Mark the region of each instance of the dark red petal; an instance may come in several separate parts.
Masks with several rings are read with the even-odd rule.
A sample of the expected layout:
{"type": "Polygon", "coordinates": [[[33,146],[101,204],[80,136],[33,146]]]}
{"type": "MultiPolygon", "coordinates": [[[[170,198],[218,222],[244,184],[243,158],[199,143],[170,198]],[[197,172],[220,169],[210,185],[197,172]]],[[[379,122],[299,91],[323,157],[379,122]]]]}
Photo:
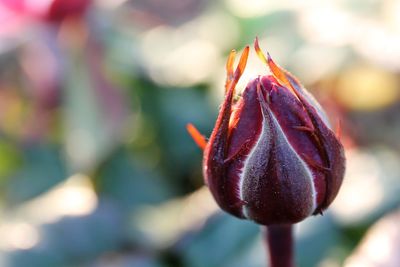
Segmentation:
{"type": "Polygon", "coordinates": [[[221,177],[212,182],[213,184],[209,183],[211,189],[215,195],[222,194],[224,195],[224,200],[220,202],[221,207],[225,210],[236,215],[236,216],[243,217],[242,212],[242,205],[232,205],[232,203],[241,203],[240,194],[239,181],[243,166],[247,156],[257,140],[261,131],[262,117],[261,110],[257,99],[256,90],[257,81],[250,82],[244,91],[241,97],[235,105],[235,110],[232,115],[232,121],[235,121],[234,125],[230,124],[229,143],[227,157],[225,161],[226,167],[226,178],[221,177]]]}
{"type": "Polygon", "coordinates": [[[345,163],[344,148],[333,132],[328,122],[325,114],[319,104],[301,85],[294,76],[287,72],[285,72],[286,78],[291,84],[309,116],[315,129],[315,135],[318,140],[320,153],[325,163],[324,165],[330,170],[326,172],[325,184],[326,190],[325,198],[322,204],[317,208],[316,213],[318,213],[329,206],[336,196],[343,181],[345,169],[345,163]]]}
{"type": "Polygon", "coordinates": [[[297,153],[313,170],[314,183],[317,191],[317,201],[318,205],[324,201],[325,197],[325,172],[321,170],[320,166],[324,167],[324,163],[314,137],[314,127],[310,118],[302,103],[294,94],[285,87],[279,85],[271,81],[271,76],[264,76],[261,80],[263,91],[269,95],[269,107],[277,120],[285,135],[291,145],[297,153]],[[296,127],[306,127],[307,131],[300,130],[296,127]]]}
{"type": "Polygon", "coordinates": [[[325,114],[319,104],[301,85],[294,76],[287,72],[285,72],[286,77],[293,87],[309,116],[315,130],[315,135],[318,140],[318,145],[322,159],[323,157],[325,167],[329,169],[326,173],[325,183],[326,191],[324,200],[317,209],[315,213],[318,213],[329,206],[336,196],[343,181],[345,169],[345,163],[344,148],[333,132],[328,122],[325,114]]]}
{"type": "MultiPolygon", "coordinates": [[[[233,99],[235,86],[244,70],[246,65],[249,51],[249,47],[246,47],[242,54],[238,65],[232,79],[227,84],[228,89],[226,93],[224,101],[220,109],[216,123],[207,145],[204,151],[203,166],[203,173],[205,180],[218,204],[222,207],[230,206],[234,206],[240,201],[237,197],[232,199],[232,190],[228,187],[229,183],[229,180],[226,173],[226,160],[228,156],[228,146],[229,124],[231,116],[233,99]]],[[[232,60],[231,56],[228,61],[228,66],[232,60]]],[[[228,73],[229,76],[230,69],[228,73]]]]}
{"type": "Polygon", "coordinates": [[[263,123],[263,131],[258,142],[246,163],[245,168],[243,173],[242,190],[243,199],[245,203],[245,215],[249,218],[261,224],[295,223],[310,215],[314,211],[315,205],[315,194],[312,179],[312,174],[310,170],[291,146],[285,136],[276,119],[264,100],[260,96],[264,120],[263,123]]]}
{"type": "MultiPolygon", "coordinates": [[[[345,160],[344,149],[342,145],[336,137],[333,131],[329,129],[319,116],[316,116],[316,112],[314,113],[310,112],[314,126],[316,130],[316,134],[321,142],[322,149],[326,163],[330,171],[326,171],[326,179],[325,177],[326,189],[325,198],[322,204],[318,207],[316,211],[317,213],[327,208],[332,202],[335,198],[341,186],[343,180],[345,169],[345,160]]],[[[313,107],[309,107],[310,109],[313,107]]]]}

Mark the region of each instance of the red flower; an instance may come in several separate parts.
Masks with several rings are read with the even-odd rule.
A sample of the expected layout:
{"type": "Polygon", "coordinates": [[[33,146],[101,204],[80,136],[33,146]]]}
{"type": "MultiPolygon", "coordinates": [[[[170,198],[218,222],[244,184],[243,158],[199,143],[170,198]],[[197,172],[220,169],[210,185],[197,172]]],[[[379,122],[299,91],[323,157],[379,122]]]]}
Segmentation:
{"type": "Polygon", "coordinates": [[[217,119],[215,127],[208,142],[204,139],[192,125],[188,125],[188,129],[195,141],[204,148],[203,169],[204,178],[218,204],[224,210],[238,217],[252,220],[265,225],[298,222],[313,214],[318,214],[328,207],[337,194],[343,179],[345,167],[344,149],[332,130],[325,114],[320,106],[294,76],[277,66],[269,55],[265,57],[255,40],[255,49],[258,55],[268,66],[272,75],[260,76],[250,81],[239,99],[235,103],[234,98],[235,87],[245,67],[250,47],[245,48],[236,71],[233,71],[234,51],[230,54],[227,64],[226,94],[217,119]]]}

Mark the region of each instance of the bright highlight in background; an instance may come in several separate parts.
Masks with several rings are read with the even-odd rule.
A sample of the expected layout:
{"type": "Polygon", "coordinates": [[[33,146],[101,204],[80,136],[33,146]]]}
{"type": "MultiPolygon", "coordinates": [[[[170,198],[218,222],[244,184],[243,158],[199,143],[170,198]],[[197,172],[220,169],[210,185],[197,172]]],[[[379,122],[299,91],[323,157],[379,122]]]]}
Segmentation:
{"type": "Polygon", "coordinates": [[[22,212],[27,214],[37,222],[44,223],[54,222],[64,216],[80,216],[90,214],[97,206],[97,197],[94,191],[89,177],[82,174],[75,174],[67,179],[66,181],[40,197],[31,201],[27,205],[22,207],[22,212]]]}

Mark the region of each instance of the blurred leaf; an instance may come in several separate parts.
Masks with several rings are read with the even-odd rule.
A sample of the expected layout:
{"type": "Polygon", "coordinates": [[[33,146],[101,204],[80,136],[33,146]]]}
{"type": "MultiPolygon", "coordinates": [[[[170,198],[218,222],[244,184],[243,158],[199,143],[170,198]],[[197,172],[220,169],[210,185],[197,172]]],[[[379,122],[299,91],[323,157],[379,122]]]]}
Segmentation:
{"type": "Polygon", "coordinates": [[[301,44],[302,42],[301,36],[299,36],[295,29],[296,21],[296,14],[289,10],[281,10],[266,14],[265,16],[251,18],[241,19],[242,32],[243,34],[240,39],[245,41],[240,46],[244,46],[254,41],[255,36],[261,37],[260,35],[268,37],[274,37],[279,36],[280,39],[285,41],[285,43],[280,42],[282,46],[288,46],[292,47],[301,44]]]}
{"type": "Polygon", "coordinates": [[[269,266],[268,262],[268,258],[266,254],[267,249],[262,239],[260,233],[257,238],[250,244],[241,251],[234,255],[229,259],[228,263],[223,266],[226,267],[240,267],[244,266],[249,267],[267,267],[269,266]]]}
{"type": "Polygon", "coordinates": [[[17,147],[7,140],[4,140],[0,139],[0,183],[3,183],[3,180],[7,180],[8,179],[10,174],[21,164],[21,156],[20,152],[17,147]]]}
{"type": "Polygon", "coordinates": [[[315,216],[309,218],[297,225],[296,224],[298,234],[296,233],[297,242],[296,243],[296,259],[299,267],[317,266],[330,252],[333,249],[337,246],[340,240],[340,234],[339,229],[334,222],[331,214],[328,212],[321,216],[315,216]]]}
{"type": "Polygon", "coordinates": [[[67,87],[65,91],[65,101],[64,112],[65,110],[66,151],[73,168],[80,170],[86,170],[94,167],[120,142],[122,129],[127,113],[124,98],[119,90],[113,86],[107,78],[103,68],[104,63],[102,59],[103,55],[103,51],[95,41],[89,38],[89,40],[83,39],[82,42],[87,42],[86,45],[75,47],[70,51],[69,58],[70,60],[67,75],[67,87]],[[83,53],[82,49],[87,50],[87,53],[83,53]]]}
{"type": "Polygon", "coordinates": [[[365,224],[370,224],[387,212],[395,208],[400,201],[400,166],[398,163],[400,159],[398,152],[383,146],[373,146],[371,145],[367,148],[360,148],[351,150],[347,150],[347,166],[346,175],[340,192],[332,206],[332,211],[334,211],[335,218],[342,226],[359,227],[364,227],[365,224]],[[365,195],[369,195],[367,199],[365,195]]]}
{"type": "Polygon", "coordinates": [[[116,249],[123,239],[121,215],[118,209],[108,203],[101,203],[97,210],[92,214],[86,216],[76,217],[66,217],[55,223],[46,225],[42,227],[42,234],[40,243],[31,249],[25,250],[16,250],[7,254],[6,259],[8,263],[7,267],[18,267],[27,266],[44,267],[67,266],[72,263],[79,266],[79,263],[95,258],[103,252],[116,249]]]}
{"type": "Polygon", "coordinates": [[[47,145],[30,145],[23,148],[22,153],[22,163],[21,167],[17,172],[13,174],[8,186],[5,190],[7,199],[10,203],[15,204],[35,197],[43,193],[61,181],[66,178],[66,171],[63,159],[58,148],[47,145]]]}
{"type": "Polygon", "coordinates": [[[200,267],[213,267],[230,266],[231,259],[247,250],[252,244],[259,233],[259,228],[257,225],[247,221],[243,221],[226,214],[218,214],[218,215],[211,217],[204,227],[186,240],[182,241],[178,246],[179,252],[182,254],[183,266],[200,267]]]}
{"type": "Polygon", "coordinates": [[[161,267],[165,266],[156,259],[152,257],[152,255],[118,254],[113,254],[111,255],[106,255],[101,258],[95,263],[89,266],[92,267],[146,267],[161,267]]]}
{"type": "MultiPolygon", "coordinates": [[[[192,90],[172,89],[170,90],[163,90],[158,93],[158,108],[160,124],[160,134],[162,145],[165,150],[163,150],[165,159],[168,159],[168,167],[174,167],[170,171],[181,173],[188,169],[188,167],[198,162],[194,160],[193,154],[202,154],[190,137],[186,130],[186,124],[190,122],[194,123],[200,129],[211,128],[214,120],[213,115],[207,102],[204,94],[200,91],[192,90]],[[171,166],[169,162],[175,162],[171,166]]],[[[204,134],[208,136],[209,132],[204,134]]]]}
{"type": "Polygon", "coordinates": [[[102,197],[111,199],[115,201],[124,208],[131,208],[141,204],[155,204],[167,199],[172,195],[172,187],[165,183],[166,182],[155,169],[150,169],[137,161],[124,149],[118,149],[112,156],[98,171],[97,175],[95,177],[95,185],[98,192],[102,197]]]}
{"type": "Polygon", "coordinates": [[[202,182],[199,174],[193,179],[192,173],[199,170],[201,162],[201,152],[190,137],[186,130],[186,124],[190,122],[194,124],[207,136],[212,128],[214,118],[207,100],[205,92],[201,90],[189,89],[174,89],[160,88],[156,89],[150,84],[142,83],[142,89],[140,93],[144,118],[147,118],[147,123],[153,126],[149,128],[154,132],[148,132],[143,133],[144,136],[155,135],[154,140],[147,148],[148,152],[151,145],[152,149],[159,150],[160,160],[158,166],[169,179],[168,183],[175,185],[181,194],[187,193],[198,187],[202,182]]]}
{"type": "Polygon", "coordinates": [[[400,251],[400,232],[399,228],[400,212],[399,209],[395,212],[387,215],[382,218],[370,228],[360,244],[345,262],[344,266],[347,267],[363,266],[376,267],[395,267],[400,266],[400,256],[398,252],[400,251]]]}

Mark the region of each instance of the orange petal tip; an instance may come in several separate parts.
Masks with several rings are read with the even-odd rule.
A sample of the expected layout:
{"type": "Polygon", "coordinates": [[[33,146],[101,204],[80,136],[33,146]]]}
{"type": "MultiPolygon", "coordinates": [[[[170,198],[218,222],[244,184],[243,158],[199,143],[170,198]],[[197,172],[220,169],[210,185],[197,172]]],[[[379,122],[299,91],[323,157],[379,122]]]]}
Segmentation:
{"type": "Polygon", "coordinates": [[[197,129],[193,124],[189,123],[186,126],[186,128],[188,132],[191,136],[192,138],[199,147],[203,150],[204,150],[207,144],[207,142],[205,138],[197,129]]]}

